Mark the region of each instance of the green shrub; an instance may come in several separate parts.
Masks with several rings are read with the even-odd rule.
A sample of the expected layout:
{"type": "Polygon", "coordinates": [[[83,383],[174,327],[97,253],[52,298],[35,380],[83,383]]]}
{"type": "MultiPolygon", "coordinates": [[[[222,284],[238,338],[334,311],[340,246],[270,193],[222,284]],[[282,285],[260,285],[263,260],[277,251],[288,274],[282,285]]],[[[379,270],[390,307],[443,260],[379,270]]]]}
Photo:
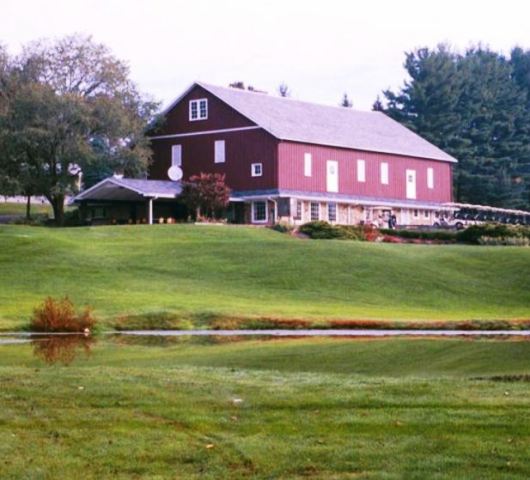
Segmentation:
{"type": "Polygon", "coordinates": [[[294,228],[294,227],[286,223],[279,222],[270,227],[271,229],[276,231],[280,233],[287,233],[291,232],[294,228]]]}
{"type": "Polygon", "coordinates": [[[381,229],[381,233],[391,236],[402,238],[411,239],[431,240],[450,241],[456,241],[456,232],[449,230],[401,230],[381,229]]]}
{"type": "Polygon", "coordinates": [[[325,221],[313,221],[303,225],[299,228],[299,232],[303,233],[313,239],[332,239],[341,238],[343,234],[339,229],[325,221]]]}
{"type": "Polygon", "coordinates": [[[481,236],[478,241],[480,245],[499,246],[530,246],[530,239],[526,237],[497,237],[481,236]]]}
{"type": "Polygon", "coordinates": [[[300,226],[299,231],[313,239],[337,239],[360,240],[365,240],[366,236],[365,231],[362,226],[332,225],[324,221],[313,221],[300,226]]]}
{"type": "Polygon", "coordinates": [[[476,244],[481,244],[480,240],[482,237],[495,238],[526,238],[530,239],[530,228],[522,226],[517,226],[502,224],[483,224],[479,225],[473,225],[457,233],[457,240],[460,242],[476,244]]]}

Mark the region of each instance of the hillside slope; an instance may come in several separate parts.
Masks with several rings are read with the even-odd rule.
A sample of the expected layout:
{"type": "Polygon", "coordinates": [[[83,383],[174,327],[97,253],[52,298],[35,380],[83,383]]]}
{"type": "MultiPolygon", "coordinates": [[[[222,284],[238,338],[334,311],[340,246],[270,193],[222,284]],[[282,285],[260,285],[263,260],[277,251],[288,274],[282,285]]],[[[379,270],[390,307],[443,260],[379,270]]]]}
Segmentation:
{"type": "Polygon", "coordinates": [[[209,314],[320,319],[335,318],[353,319],[368,318],[393,319],[459,319],[530,318],[530,249],[513,247],[435,246],[379,244],[341,241],[303,241],[265,229],[248,227],[157,225],[62,229],[10,226],[0,227],[0,329],[13,328],[26,321],[34,306],[47,295],[69,295],[76,303],[93,305],[98,315],[109,319],[121,314],[167,311],[194,318],[207,318],[209,314]]]}

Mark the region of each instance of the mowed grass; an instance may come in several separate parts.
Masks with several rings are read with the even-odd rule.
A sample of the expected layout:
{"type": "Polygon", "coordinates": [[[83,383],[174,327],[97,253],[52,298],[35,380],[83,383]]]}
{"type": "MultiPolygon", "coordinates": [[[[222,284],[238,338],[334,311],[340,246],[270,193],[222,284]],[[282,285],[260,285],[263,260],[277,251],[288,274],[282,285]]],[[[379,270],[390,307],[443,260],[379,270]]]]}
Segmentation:
{"type": "Polygon", "coordinates": [[[328,479],[525,479],[530,477],[530,401],[528,381],[494,381],[491,376],[530,374],[530,341],[493,341],[390,339],[378,340],[306,339],[197,345],[186,339],[168,341],[166,346],[145,346],[126,338],[113,343],[103,338],[86,360],[83,354],[69,366],[47,366],[32,355],[32,346],[0,346],[0,479],[38,478],[131,479],[216,479],[220,478],[285,479],[309,478],[328,479]]]}
{"type": "MultiPolygon", "coordinates": [[[[26,204],[24,203],[4,202],[0,202],[0,215],[21,216],[26,216],[26,204]]],[[[48,203],[42,204],[36,204],[32,203],[30,210],[31,215],[40,214],[47,214],[53,218],[53,211],[51,207],[48,203]]]]}
{"type": "Polygon", "coordinates": [[[166,311],[193,319],[208,318],[209,314],[314,319],[414,319],[429,320],[530,318],[530,249],[522,247],[488,247],[373,244],[365,242],[301,240],[263,228],[177,225],[127,226],[57,229],[9,225],[0,227],[0,329],[16,328],[26,323],[33,309],[46,296],[68,296],[79,305],[88,304],[95,307],[95,314],[111,323],[118,315],[166,311]]]}

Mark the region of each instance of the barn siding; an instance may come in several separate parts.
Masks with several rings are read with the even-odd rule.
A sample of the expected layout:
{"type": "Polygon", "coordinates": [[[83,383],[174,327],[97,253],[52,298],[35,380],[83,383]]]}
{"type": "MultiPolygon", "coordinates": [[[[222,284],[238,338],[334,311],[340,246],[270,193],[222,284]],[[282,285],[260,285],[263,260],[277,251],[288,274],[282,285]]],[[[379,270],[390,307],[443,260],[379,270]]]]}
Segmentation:
{"type": "Polygon", "coordinates": [[[199,132],[209,130],[247,127],[256,125],[255,124],[222,101],[201,87],[195,86],[170,110],[165,114],[165,121],[161,126],[151,133],[151,135],[162,135],[199,132]],[[208,99],[208,118],[204,120],[189,121],[189,101],[203,98],[208,99]]]}
{"type": "Polygon", "coordinates": [[[182,167],[185,181],[191,176],[201,173],[226,173],[226,183],[234,190],[253,190],[277,188],[277,149],[278,141],[264,130],[247,130],[238,132],[231,132],[165,139],[152,140],[152,145],[154,160],[149,170],[149,179],[168,180],[167,171],[171,164],[171,146],[177,144],[182,145],[182,167]],[[215,140],[225,140],[225,163],[214,163],[214,144],[215,140]],[[251,177],[251,163],[263,163],[263,175],[259,177],[251,177]]]}
{"type": "Polygon", "coordinates": [[[346,149],[283,141],[279,145],[278,163],[279,177],[279,188],[300,191],[326,193],[326,160],[337,160],[339,167],[339,193],[343,194],[399,200],[406,200],[406,191],[405,172],[408,168],[416,170],[416,186],[417,196],[416,200],[428,202],[448,202],[452,200],[451,172],[451,163],[396,155],[346,149]],[[357,159],[364,159],[366,164],[366,182],[357,182],[357,159]],[[381,162],[387,162],[389,166],[389,185],[382,185],[380,181],[380,166],[381,162]],[[312,177],[304,177],[304,154],[307,152],[312,154],[312,177]],[[427,168],[434,168],[434,189],[427,189],[427,168]]]}

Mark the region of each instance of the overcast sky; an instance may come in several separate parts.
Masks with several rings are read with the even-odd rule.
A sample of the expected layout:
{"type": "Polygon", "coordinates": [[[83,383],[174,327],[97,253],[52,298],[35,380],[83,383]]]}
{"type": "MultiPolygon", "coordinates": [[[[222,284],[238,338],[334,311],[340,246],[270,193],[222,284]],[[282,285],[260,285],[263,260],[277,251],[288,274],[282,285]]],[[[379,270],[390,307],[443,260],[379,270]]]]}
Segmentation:
{"type": "Polygon", "coordinates": [[[15,54],[22,44],[40,37],[56,37],[77,32],[91,34],[97,42],[106,43],[118,57],[130,64],[132,77],[144,92],[167,104],[195,80],[222,85],[238,79],[274,94],[282,80],[290,86],[293,98],[336,105],[345,91],[352,99],[356,108],[369,109],[381,89],[400,86],[405,78],[403,66],[404,52],[420,46],[434,46],[443,41],[461,49],[479,41],[505,53],[517,44],[530,49],[530,2],[513,0],[447,0],[434,2],[426,0],[370,0],[361,2],[342,0],[186,0],[46,0],[1,0],[0,40],[15,54]]]}

